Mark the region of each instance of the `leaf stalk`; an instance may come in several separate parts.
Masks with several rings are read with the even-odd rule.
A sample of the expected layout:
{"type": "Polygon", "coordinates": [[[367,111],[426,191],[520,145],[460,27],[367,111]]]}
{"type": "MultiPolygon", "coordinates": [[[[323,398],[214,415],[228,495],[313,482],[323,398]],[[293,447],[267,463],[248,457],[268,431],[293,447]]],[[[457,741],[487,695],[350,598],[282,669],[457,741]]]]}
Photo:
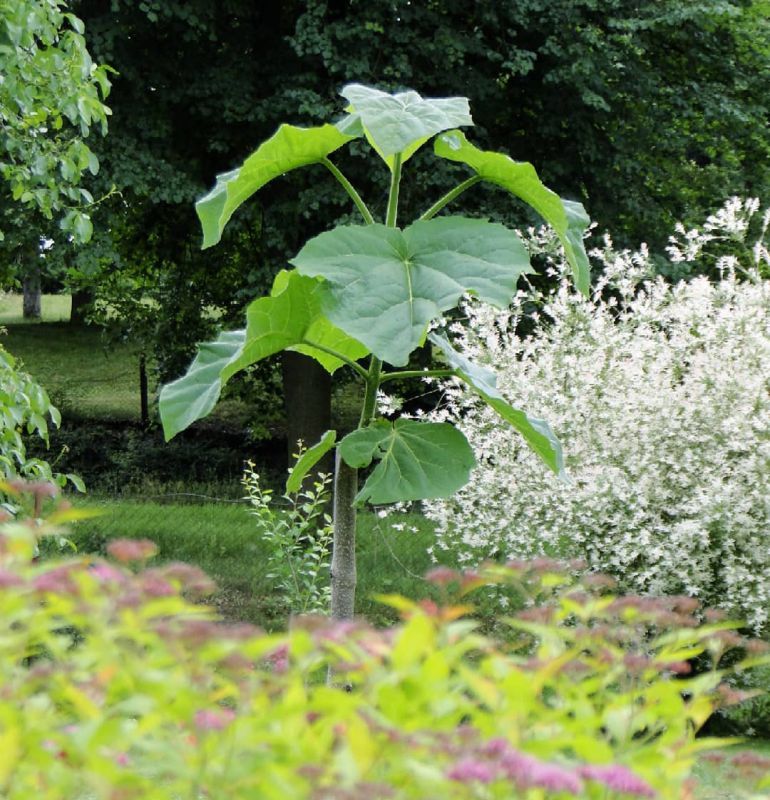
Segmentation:
{"type": "Polygon", "coordinates": [[[456,371],[449,369],[436,369],[434,370],[410,370],[390,372],[382,375],[379,380],[380,386],[388,381],[401,379],[427,377],[447,377],[456,376],[456,371]]]}
{"type": "Polygon", "coordinates": [[[392,227],[396,227],[398,211],[399,192],[401,179],[402,165],[402,153],[397,153],[394,157],[386,218],[385,226],[392,227]]]}
{"type": "Polygon", "coordinates": [[[426,220],[430,219],[461,194],[482,180],[480,176],[476,175],[467,179],[444,195],[419,218],[421,220],[426,220]]]}
{"type": "Polygon", "coordinates": [[[362,216],[366,224],[373,224],[374,220],[373,216],[358,192],[355,188],[339,169],[325,156],[321,162],[334,176],[342,186],[351,198],[362,216]]]}
{"type": "Polygon", "coordinates": [[[369,372],[363,367],[355,361],[338,352],[332,348],[327,347],[314,342],[305,342],[306,346],[310,347],[328,354],[338,359],[354,370],[364,381],[368,381],[369,377],[369,372]]]}

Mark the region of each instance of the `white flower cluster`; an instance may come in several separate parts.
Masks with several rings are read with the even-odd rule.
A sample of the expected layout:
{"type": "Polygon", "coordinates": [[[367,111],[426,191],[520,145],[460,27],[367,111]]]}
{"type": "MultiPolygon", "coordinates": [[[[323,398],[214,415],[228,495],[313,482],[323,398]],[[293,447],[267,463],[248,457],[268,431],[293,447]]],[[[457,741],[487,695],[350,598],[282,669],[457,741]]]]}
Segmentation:
{"type": "Polygon", "coordinates": [[[666,249],[672,263],[691,263],[712,261],[719,272],[753,270],[766,275],[770,272],[770,253],[768,249],[767,236],[770,225],[770,206],[759,216],[760,204],[757,198],[742,199],[738,197],[731,197],[720,210],[707,218],[701,230],[697,228],[688,230],[679,222],[675,227],[675,234],[669,237],[669,244],[666,249]],[[753,246],[746,248],[746,239],[753,237],[753,246]]]}
{"type": "Polygon", "coordinates": [[[426,503],[426,512],[438,524],[437,550],[452,550],[466,564],[490,558],[585,557],[594,569],[614,574],[626,590],[650,594],[684,593],[741,615],[758,632],[770,624],[770,282],[748,268],[743,281],[729,267],[717,283],[702,277],[672,285],[652,277],[647,252],[616,252],[607,238],[602,249],[591,253],[602,262],[603,274],[590,301],[578,295],[564,279],[552,294],[520,293],[506,314],[474,301],[466,307],[471,324],[455,327],[455,344],[467,357],[496,369],[501,390],[513,404],[549,421],[563,444],[571,481],[563,484],[544,468],[517,434],[457,383],[446,384],[447,405],[436,416],[454,421],[466,434],[480,461],[468,485],[451,499],[426,503]],[[532,314],[539,320],[536,335],[517,335],[532,314]]]}

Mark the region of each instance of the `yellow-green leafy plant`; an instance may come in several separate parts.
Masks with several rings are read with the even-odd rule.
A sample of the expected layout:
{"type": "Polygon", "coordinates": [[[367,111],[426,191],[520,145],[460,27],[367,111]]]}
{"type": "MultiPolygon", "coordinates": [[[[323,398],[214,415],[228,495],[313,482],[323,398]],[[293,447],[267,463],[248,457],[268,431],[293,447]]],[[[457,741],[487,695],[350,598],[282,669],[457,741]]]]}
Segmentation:
{"type": "Polygon", "coordinates": [[[0,477],[10,481],[18,477],[54,482],[59,487],[64,487],[69,482],[80,491],[86,490],[83,482],[77,475],[71,474],[54,473],[49,463],[42,459],[27,456],[26,437],[35,436],[47,445],[49,440],[49,424],[58,427],[61,422],[60,411],[51,403],[47,392],[20,365],[17,360],[0,345],[0,477]]]}
{"type": "Polygon", "coordinates": [[[725,742],[694,737],[706,719],[724,700],[735,699],[723,686],[725,653],[740,646],[746,655],[735,670],[763,660],[727,621],[697,623],[693,601],[676,597],[660,600],[615,597],[601,577],[575,577],[552,562],[489,567],[471,575],[440,568],[428,576],[444,595],[444,603],[414,603],[401,597],[382,598],[403,613],[401,624],[379,631],[359,621],[334,621],[319,616],[299,617],[287,634],[269,635],[248,625],[227,625],[198,600],[212,585],[197,569],[183,564],[147,565],[156,552],[151,542],[116,540],[108,548],[113,560],[85,557],[33,563],[34,541],[67,519],[60,511],[48,528],[14,522],[0,530],[0,671],[0,796],[9,800],[78,798],[164,800],[175,798],[441,798],[610,799],[645,797],[681,800],[696,754],[725,742]],[[530,605],[524,613],[501,620],[503,635],[483,635],[467,613],[473,590],[493,582],[514,587],[530,605]],[[699,656],[712,663],[709,672],[689,674],[688,661],[699,656]],[[324,682],[329,666],[351,690],[324,682]]]}

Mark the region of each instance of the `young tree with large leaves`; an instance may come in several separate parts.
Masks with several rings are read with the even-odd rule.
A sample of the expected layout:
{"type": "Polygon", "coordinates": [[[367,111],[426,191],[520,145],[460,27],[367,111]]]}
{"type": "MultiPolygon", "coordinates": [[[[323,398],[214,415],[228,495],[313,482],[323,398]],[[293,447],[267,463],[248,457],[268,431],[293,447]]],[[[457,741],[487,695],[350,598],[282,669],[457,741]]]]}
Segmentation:
{"type": "Polygon", "coordinates": [[[212,410],[225,383],[240,370],[283,350],[298,351],[313,357],[330,373],[347,366],[362,383],[362,408],[359,426],[337,443],[335,431],[329,431],[309,450],[290,476],[288,489],[296,489],[314,463],[336,445],[332,587],[332,615],[343,619],[353,615],[356,583],[355,549],[356,507],[366,502],[377,505],[447,496],[465,484],[475,461],[464,435],[451,425],[402,418],[392,422],[377,416],[378,389],[392,380],[451,374],[464,381],[510,425],[557,475],[564,471],[560,446],[548,424],[509,404],[497,389],[494,372],[468,362],[440,331],[443,315],[456,307],[466,292],[503,307],[510,302],[520,276],[531,271],[527,251],[515,231],[486,219],[438,215],[453,199],[485,180],[528,203],[557,232],[581,292],[589,292],[589,268],[582,237],[589,221],[581,204],[561,199],[542,184],[532,166],[474,146],[458,128],[472,125],[467,98],[424,99],[413,90],[392,95],[357,83],[341,90],[349,106],[340,122],[309,128],[283,125],[238,168],[219,176],[214,189],[196,204],[204,232],[203,248],[216,245],[233,213],[260,188],[291,171],[314,163],[324,166],[348,193],[364,224],[339,226],[310,239],[291,261],[295,269],[279,272],[270,295],[253,301],[246,311],[246,329],[222,333],[216,341],[203,345],[186,375],[163,388],[159,405],[167,439],[212,410]],[[472,174],[445,193],[413,223],[398,228],[399,194],[405,162],[432,138],[434,156],[465,165],[472,174]],[[384,221],[376,222],[366,202],[329,156],[346,145],[363,138],[389,167],[390,183],[384,221]],[[446,369],[406,370],[412,352],[424,343],[427,337],[446,362],[446,369]],[[357,471],[375,465],[360,490],[357,471]]]}

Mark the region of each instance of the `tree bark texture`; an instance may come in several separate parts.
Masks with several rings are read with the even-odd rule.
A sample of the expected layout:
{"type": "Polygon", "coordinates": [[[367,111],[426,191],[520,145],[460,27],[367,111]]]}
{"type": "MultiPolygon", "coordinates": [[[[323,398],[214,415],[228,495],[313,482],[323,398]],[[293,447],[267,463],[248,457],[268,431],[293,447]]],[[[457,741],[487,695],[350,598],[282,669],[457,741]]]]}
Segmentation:
{"type": "Polygon", "coordinates": [[[37,251],[35,250],[33,256],[28,259],[24,273],[22,282],[23,294],[23,317],[26,319],[41,319],[41,266],[37,251]]]}
{"type": "Polygon", "coordinates": [[[333,551],[331,569],[331,610],[333,619],[340,620],[352,618],[354,613],[357,578],[356,561],[356,512],[354,500],[358,490],[358,470],[350,467],[342,460],[337,449],[335,472],[333,551]]]}

